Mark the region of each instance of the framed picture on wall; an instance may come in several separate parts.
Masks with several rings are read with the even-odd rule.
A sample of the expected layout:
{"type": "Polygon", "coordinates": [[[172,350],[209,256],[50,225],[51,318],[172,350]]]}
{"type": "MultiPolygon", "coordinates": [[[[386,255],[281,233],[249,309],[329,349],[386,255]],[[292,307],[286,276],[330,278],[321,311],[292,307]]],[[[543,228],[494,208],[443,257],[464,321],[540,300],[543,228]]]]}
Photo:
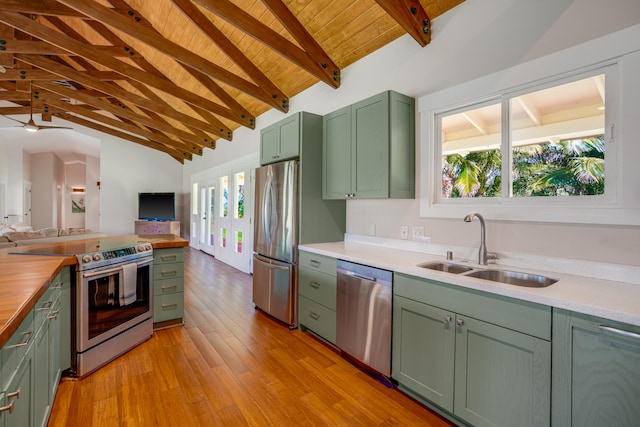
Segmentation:
{"type": "Polygon", "coordinates": [[[71,197],[71,212],[74,213],[84,213],[85,211],[85,198],[84,194],[73,194],[71,197]]]}

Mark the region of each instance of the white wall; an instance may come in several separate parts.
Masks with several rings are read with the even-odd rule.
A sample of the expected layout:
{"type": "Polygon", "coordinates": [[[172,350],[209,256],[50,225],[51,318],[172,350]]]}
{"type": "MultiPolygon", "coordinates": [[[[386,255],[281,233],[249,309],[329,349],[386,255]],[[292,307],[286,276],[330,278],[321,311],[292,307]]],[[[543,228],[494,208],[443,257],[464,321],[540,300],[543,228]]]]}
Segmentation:
{"type": "MultiPolygon", "coordinates": [[[[182,179],[183,173],[181,164],[165,153],[113,137],[104,137],[101,144],[100,167],[100,231],[109,234],[134,234],[134,221],[138,218],[138,192],[175,192],[177,197],[177,204],[181,204],[182,179]]],[[[180,212],[180,205],[176,212],[180,212]]]]}
{"type": "MultiPolygon", "coordinates": [[[[468,0],[432,21],[432,42],[422,49],[409,35],[401,38],[342,71],[340,89],[333,89],[322,83],[316,85],[290,100],[290,112],[302,110],[324,114],[387,89],[392,89],[417,98],[518,64],[532,60],[640,23],[640,3],[636,0],[548,0],[535,2],[528,0],[468,0]]],[[[548,224],[516,222],[489,222],[487,240],[490,250],[529,253],[627,264],[640,265],[640,231],[637,227],[548,224]]],[[[370,224],[375,224],[377,237],[400,238],[400,225],[422,225],[434,243],[477,248],[479,233],[477,228],[463,222],[462,218],[440,219],[419,218],[419,204],[417,200],[352,200],[347,202],[347,233],[367,235],[370,224]]],[[[234,135],[234,143],[222,144],[216,151],[206,150],[202,159],[184,164],[183,189],[188,194],[190,175],[228,160],[233,154],[240,156],[259,148],[259,129],[283,118],[285,114],[270,111],[257,118],[257,130],[238,129],[234,135]]],[[[419,159],[421,141],[417,139],[417,154],[419,159]]],[[[417,181],[417,195],[421,188],[417,181]]]]}

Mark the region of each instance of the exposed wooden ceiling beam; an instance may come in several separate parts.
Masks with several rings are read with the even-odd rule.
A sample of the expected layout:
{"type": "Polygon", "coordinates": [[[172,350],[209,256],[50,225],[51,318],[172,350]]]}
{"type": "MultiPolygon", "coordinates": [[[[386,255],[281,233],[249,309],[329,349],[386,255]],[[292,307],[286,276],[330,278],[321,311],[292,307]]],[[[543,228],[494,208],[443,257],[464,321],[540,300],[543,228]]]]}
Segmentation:
{"type": "Polygon", "coordinates": [[[68,16],[84,18],[84,15],[54,0],[2,0],[0,3],[0,10],[11,12],[16,12],[41,15],[68,16]]]}
{"type": "Polygon", "coordinates": [[[178,87],[167,79],[163,79],[127,64],[115,58],[100,53],[94,50],[92,46],[88,45],[31,20],[19,14],[0,11],[0,21],[29,33],[36,37],[107,67],[122,75],[165,92],[193,105],[207,109],[213,113],[232,120],[245,126],[249,126],[248,120],[237,113],[208,100],[203,97],[178,87]]]}
{"type": "MultiPolygon", "coordinates": [[[[64,56],[65,55],[74,55],[66,50],[54,46],[48,43],[40,41],[24,40],[6,40],[6,43],[2,45],[5,53],[17,53],[64,56]]],[[[117,57],[130,57],[130,49],[123,45],[119,46],[94,46],[95,49],[106,55],[117,57]]]]}
{"type": "MultiPolygon", "coordinates": [[[[13,40],[15,36],[15,32],[14,28],[4,24],[0,24],[0,39],[7,41],[13,40]]],[[[13,53],[0,52],[0,65],[4,69],[13,67],[13,53]]]]}
{"type": "MultiPolygon", "coordinates": [[[[6,70],[6,72],[0,74],[0,80],[10,81],[14,80],[18,81],[55,80],[59,80],[59,76],[48,71],[28,68],[15,68],[6,70]]],[[[104,81],[122,80],[123,76],[118,73],[110,71],[83,71],[82,73],[89,77],[104,81]]],[[[39,56],[43,58],[45,56],[39,56]]]]}
{"type": "Polygon", "coordinates": [[[409,34],[423,47],[430,43],[431,39],[431,25],[430,20],[427,14],[419,0],[376,0],[377,3],[399,24],[403,27],[405,31],[409,34]]]}
{"type": "Polygon", "coordinates": [[[336,88],[340,86],[340,70],[330,57],[309,33],[296,17],[281,0],[262,0],[276,17],[280,21],[306,52],[315,62],[316,66],[316,70],[320,71],[325,76],[321,79],[336,88]]]}
{"type": "MultiPolygon", "coordinates": [[[[123,101],[128,101],[138,106],[188,124],[204,131],[213,134],[217,132],[217,129],[213,129],[210,124],[179,112],[164,103],[153,102],[143,97],[134,94],[124,89],[119,86],[107,83],[67,66],[65,66],[54,61],[38,55],[27,55],[17,54],[16,59],[49,71],[65,79],[73,80],[83,85],[85,85],[104,93],[108,93],[118,98],[123,101]]],[[[199,142],[204,146],[209,146],[214,139],[212,136],[209,136],[199,142]]]]}
{"type": "Polygon", "coordinates": [[[63,111],[70,112],[77,116],[81,116],[114,128],[118,128],[147,139],[164,145],[173,147],[177,150],[184,151],[186,154],[191,152],[186,148],[190,145],[184,142],[174,140],[162,134],[155,133],[146,129],[140,127],[91,110],[89,105],[77,105],[69,104],[59,100],[51,100],[48,104],[63,111]]]}
{"type": "MultiPolygon", "coordinates": [[[[277,93],[280,91],[263,72],[239,49],[203,14],[191,0],[171,0],[175,5],[215,44],[258,85],[265,88],[268,93],[277,93]]],[[[233,98],[224,91],[220,93],[212,88],[208,88],[224,102],[231,107],[235,109],[231,103],[234,103],[233,98]]],[[[192,73],[203,85],[208,86],[198,75],[192,73]]]]}
{"type": "Polygon", "coordinates": [[[74,116],[67,113],[55,113],[56,116],[68,121],[105,133],[151,148],[165,152],[183,164],[184,159],[191,160],[191,155],[163,145],[153,141],[148,141],[103,125],[74,116]]]}
{"type": "Polygon", "coordinates": [[[279,34],[232,3],[227,0],[194,0],[203,7],[250,35],[257,40],[274,50],[287,59],[331,86],[336,87],[339,82],[334,81],[333,78],[327,78],[321,64],[316,63],[305,51],[279,34]]]}
{"type": "Polygon", "coordinates": [[[123,16],[112,10],[96,3],[83,0],[58,0],[62,3],[84,14],[109,26],[118,29],[173,58],[177,61],[194,68],[208,75],[212,78],[225,83],[271,106],[284,112],[288,111],[288,98],[282,93],[267,94],[259,86],[240,77],[215,64],[210,62],[166,38],[160,36],[152,29],[139,25],[129,17],[123,16]],[[282,107],[283,103],[287,104],[287,108],[282,107]]]}
{"type": "Polygon", "coordinates": [[[202,142],[192,134],[163,123],[156,122],[149,118],[135,113],[124,106],[119,108],[104,100],[97,98],[82,96],[74,91],[57,84],[51,83],[44,83],[38,82],[37,86],[52,92],[54,92],[66,97],[73,98],[102,110],[109,112],[117,116],[125,117],[133,121],[158,130],[165,131],[173,135],[190,144],[192,153],[200,154],[203,147],[202,142]]]}

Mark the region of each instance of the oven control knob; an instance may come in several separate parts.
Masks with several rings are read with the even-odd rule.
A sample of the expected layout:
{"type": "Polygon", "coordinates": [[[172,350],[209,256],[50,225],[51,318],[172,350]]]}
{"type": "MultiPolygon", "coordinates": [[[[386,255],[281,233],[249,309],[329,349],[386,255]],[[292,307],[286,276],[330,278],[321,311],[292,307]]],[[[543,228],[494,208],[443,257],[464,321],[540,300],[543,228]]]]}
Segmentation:
{"type": "Polygon", "coordinates": [[[143,245],[139,245],[138,247],[137,245],[137,252],[143,252],[145,249],[143,245]]]}
{"type": "Polygon", "coordinates": [[[149,251],[152,250],[152,245],[150,244],[146,244],[145,246],[145,250],[149,251]]]}
{"type": "Polygon", "coordinates": [[[82,256],[82,261],[83,263],[87,263],[91,261],[91,257],[87,255],[83,255],[85,256],[82,256]]]}
{"type": "Polygon", "coordinates": [[[92,257],[94,261],[99,261],[101,259],[101,255],[97,253],[95,255],[94,253],[92,257]]]}

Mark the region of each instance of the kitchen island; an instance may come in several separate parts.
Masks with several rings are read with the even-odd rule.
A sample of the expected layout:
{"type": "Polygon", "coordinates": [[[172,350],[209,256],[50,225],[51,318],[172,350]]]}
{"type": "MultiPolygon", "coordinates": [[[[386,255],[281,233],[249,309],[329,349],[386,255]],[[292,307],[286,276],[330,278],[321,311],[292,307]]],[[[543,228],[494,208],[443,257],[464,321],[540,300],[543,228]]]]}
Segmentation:
{"type": "MultiPolygon", "coordinates": [[[[77,264],[76,256],[40,256],[16,254],[19,248],[9,248],[0,250],[0,347],[2,347],[49,287],[54,278],[67,266],[73,266],[77,264]]],[[[117,240],[126,240],[151,243],[154,249],[162,249],[184,247],[188,245],[188,241],[177,236],[169,234],[170,235],[144,235],[112,236],[83,240],[82,242],[117,240]]],[[[29,249],[62,247],[74,242],[60,242],[29,246],[29,249]]],[[[65,251],[61,249],[61,253],[65,251]]]]}

